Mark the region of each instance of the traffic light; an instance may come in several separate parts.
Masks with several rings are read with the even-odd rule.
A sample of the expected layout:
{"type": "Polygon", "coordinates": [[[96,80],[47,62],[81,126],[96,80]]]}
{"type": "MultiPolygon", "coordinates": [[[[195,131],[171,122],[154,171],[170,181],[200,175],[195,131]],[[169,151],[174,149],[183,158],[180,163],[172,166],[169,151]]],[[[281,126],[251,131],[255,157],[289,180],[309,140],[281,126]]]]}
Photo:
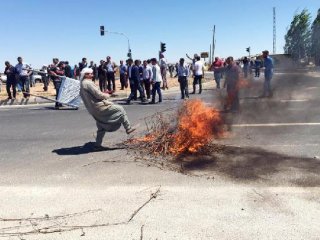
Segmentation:
{"type": "Polygon", "coordinates": [[[249,54],[250,52],[250,47],[246,48],[246,50],[249,54]]]}
{"type": "Polygon", "coordinates": [[[132,58],[132,56],[131,49],[129,49],[127,56],[127,57],[132,58]]]}
{"type": "Polygon", "coordinates": [[[166,51],[166,43],[162,43],[161,41],[160,45],[160,49],[161,53],[162,53],[166,51]]]}
{"type": "Polygon", "coordinates": [[[104,26],[100,26],[100,35],[103,36],[104,36],[104,26]]]}

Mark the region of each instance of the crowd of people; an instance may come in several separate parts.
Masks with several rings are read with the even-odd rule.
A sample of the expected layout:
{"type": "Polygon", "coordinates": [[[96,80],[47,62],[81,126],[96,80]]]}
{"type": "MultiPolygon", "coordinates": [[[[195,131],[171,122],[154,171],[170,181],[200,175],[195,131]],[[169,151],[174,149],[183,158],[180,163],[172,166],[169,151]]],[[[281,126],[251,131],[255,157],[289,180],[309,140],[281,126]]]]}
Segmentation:
{"type": "MultiPolygon", "coordinates": [[[[193,91],[189,94],[195,94],[198,86],[198,93],[202,94],[202,80],[204,76],[205,66],[203,62],[197,54],[195,54],[191,64],[187,64],[183,57],[175,65],[169,64],[163,54],[160,54],[160,60],[153,58],[141,61],[137,59],[129,59],[125,61],[121,60],[119,65],[112,61],[110,56],[106,57],[106,60],[101,60],[98,66],[92,61],[88,64],[87,59],[83,57],[81,62],[72,68],[67,61],[61,61],[57,58],[53,58],[52,63],[48,65],[44,65],[37,73],[42,75],[43,90],[47,92],[49,83],[52,82],[56,91],[56,98],[57,98],[61,83],[61,77],[65,76],[69,78],[80,79],[81,71],[86,68],[92,69],[92,82],[99,81],[99,88],[101,92],[110,94],[116,92],[116,73],[119,73],[120,79],[121,91],[130,87],[130,94],[126,102],[128,104],[139,99],[142,103],[156,104],[156,95],[158,95],[158,102],[162,103],[162,90],[169,89],[167,78],[168,71],[171,77],[177,77],[180,85],[181,95],[181,99],[189,98],[188,78],[193,76],[192,87],[193,91]]],[[[263,97],[272,96],[270,84],[273,70],[273,62],[269,56],[269,51],[263,51],[262,58],[250,59],[246,57],[237,61],[230,57],[225,60],[216,57],[213,63],[209,66],[208,70],[213,71],[217,89],[221,88],[221,78],[225,78],[223,87],[227,88],[229,102],[227,108],[237,111],[239,105],[237,84],[241,74],[246,78],[255,70],[255,77],[260,77],[260,68],[265,67],[265,80],[263,93],[263,97]]],[[[30,80],[35,71],[29,65],[24,63],[22,57],[18,57],[16,66],[12,66],[7,60],[5,63],[5,73],[7,77],[6,89],[8,94],[8,99],[12,99],[16,98],[16,90],[22,92],[25,98],[29,98],[30,86],[30,80]]],[[[59,109],[62,105],[56,101],[55,109],[59,109]]]]}

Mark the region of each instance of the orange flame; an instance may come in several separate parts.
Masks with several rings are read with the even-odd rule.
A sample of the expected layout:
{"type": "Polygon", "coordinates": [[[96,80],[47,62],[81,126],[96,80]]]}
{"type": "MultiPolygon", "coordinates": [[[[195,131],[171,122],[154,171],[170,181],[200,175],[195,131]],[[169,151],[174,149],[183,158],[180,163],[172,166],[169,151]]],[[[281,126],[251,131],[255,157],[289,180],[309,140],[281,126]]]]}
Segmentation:
{"type": "Polygon", "coordinates": [[[219,136],[222,132],[222,120],[219,112],[212,108],[208,107],[199,99],[186,101],[184,105],[180,110],[178,118],[178,127],[177,132],[172,135],[174,140],[172,146],[170,146],[169,150],[172,154],[177,155],[181,153],[187,152],[194,153],[200,150],[200,148],[209,143],[213,139],[211,138],[219,136]]]}
{"type": "Polygon", "coordinates": [[[194,153],[198,152],[215,137],[220,137],[223,133],[223,122],[219,112],[215,109],[207,106],[199,99],[197,100],[189,100],[185,102],[179,110],[177,116],[174,127],[171,121],[164,121],[161,125],[154,129],[146,135],[140,138],[135,138],[130,140],[129,143],[135,144],[137,146],[145,146],[150,153],[155,155],[164,154],[169,154],[177,156],[177,155],[185,153],[194,153]]]}

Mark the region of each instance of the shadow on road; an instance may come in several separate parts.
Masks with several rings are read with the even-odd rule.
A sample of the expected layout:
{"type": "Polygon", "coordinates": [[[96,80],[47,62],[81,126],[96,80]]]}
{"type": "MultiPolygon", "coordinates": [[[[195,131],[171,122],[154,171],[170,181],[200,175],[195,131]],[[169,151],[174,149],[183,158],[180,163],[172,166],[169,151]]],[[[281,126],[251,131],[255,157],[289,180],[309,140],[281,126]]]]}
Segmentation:
{"type": "Polygon", "coordinates": [[[73,147],[56,149],[51,152],[58,154],[56,155],[76,155],[87,154],[92,152],[111,151],[116,150],[123,149],[123,147],[103,147],[103,149],[95,150],[94,147],[94,142],[90,142],[86,143],[82,146],[77,146],[73,147]]]}
{"type": "Polygon", "coordinates": [[[221,174],[233,180],[241,182],[253,182],[257,183],[262,182],[271,185],[295,185],[305,187],[311,187],[320,186],[320,160],[311,158],[295,157],[265,150],[260,148],[225,146],[220,152],[209,155],[193,156],[181,156],[176,163],[181,165],[184,171],[187,172],[197,173],[197,175],[211,175],[221,174]]]}
{"type": "Polygon", "coordinates": [[[22,98],[20,101],[20,103],[18,100],[12,99],[1,100],[0,102],[0,106],[18,105],[27,105],[29,101],[29,99],[22,98]]]}

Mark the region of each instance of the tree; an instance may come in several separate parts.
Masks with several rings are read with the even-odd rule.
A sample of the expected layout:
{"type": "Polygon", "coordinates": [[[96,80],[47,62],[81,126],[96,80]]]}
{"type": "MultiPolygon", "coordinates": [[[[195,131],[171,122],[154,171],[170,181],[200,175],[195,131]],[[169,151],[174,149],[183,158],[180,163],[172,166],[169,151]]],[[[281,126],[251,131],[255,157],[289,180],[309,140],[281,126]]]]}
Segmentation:
{"type": "Polygon", "coordinates": [[[320,66],[320,10],[319,8],[317,16],[312,24],[311,31],[312,31],[311,40],[312,47],[311,48],[311,56],[314,57],[316,66],[320,66]]]}
{"type": "Polygon", "coordinates": [[[291,23],[290,27],[287,32],[285,36],[285,44],[284,49],[285,53],[290,54],[291,54],[294,60],[297,60],[310,56],[311,48],[311,37],[310,22],[311,16],[308,10],[304,9],[300,14],[295,14],[291,23]]]}

